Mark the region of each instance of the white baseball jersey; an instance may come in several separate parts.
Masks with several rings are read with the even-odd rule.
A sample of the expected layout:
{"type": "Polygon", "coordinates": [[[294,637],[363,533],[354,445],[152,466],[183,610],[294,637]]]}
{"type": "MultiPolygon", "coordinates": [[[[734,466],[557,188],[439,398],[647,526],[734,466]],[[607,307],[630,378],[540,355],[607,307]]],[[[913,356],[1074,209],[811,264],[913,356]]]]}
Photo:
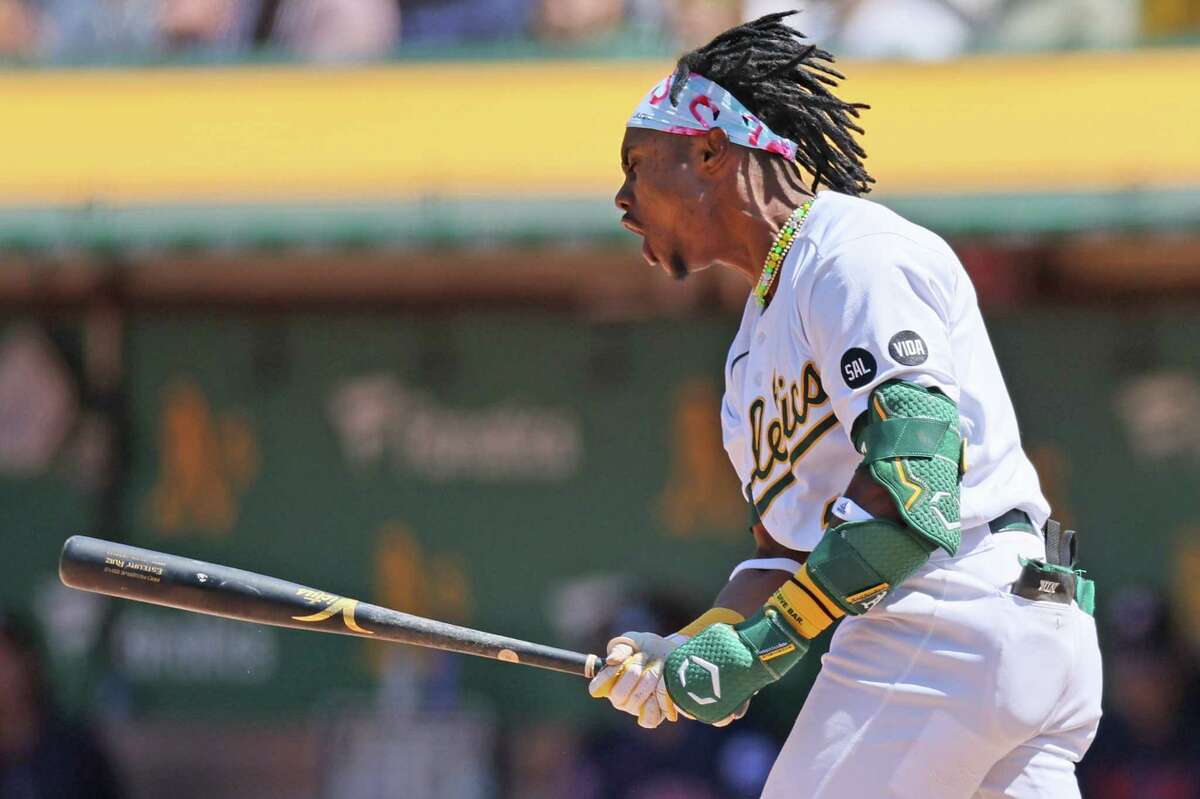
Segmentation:
{"type": "Polygon", "coordinates": [[[724,442],[748,501],[752,502],[771,537],[787,547],[810,552],[820,540],[825,509],[844,491],[862,457],[850,443],[852,423],[866,409],[871,390],[888,379],[901,378],[940,389],[958,403],[968,465],[962,483],[961,517],[963,530],[983,524],[1014,508],[1022,508],[1039,528],[1050,514],[1034,469],[1022,450],[1014,411],[980,313],[974,288],[955,254],[940,237],[867,200],[827,191],[819,193],[781,269],[774,297],[764,310],[751,294],[727,360],[722,422],[724,442]]]}

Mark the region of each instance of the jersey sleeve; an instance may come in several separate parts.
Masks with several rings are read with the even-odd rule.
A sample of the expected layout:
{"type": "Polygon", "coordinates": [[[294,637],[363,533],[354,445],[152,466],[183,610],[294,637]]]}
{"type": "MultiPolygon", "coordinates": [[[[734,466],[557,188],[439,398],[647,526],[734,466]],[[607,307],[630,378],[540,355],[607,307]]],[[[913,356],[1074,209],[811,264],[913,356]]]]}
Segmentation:
{"type": "Polygon", "coordinates": [[[801,299],[801,323],[838,420],[850,436],[855,420],[866,410],[871,391],[888,379],[905,379],[943,392],[957,403],[959,396],[949,336],[952,287],[954,273],[945,262],[945,256],[894,234],[871,235],[844,244],[817,262],[807,302],[801,299]]]}

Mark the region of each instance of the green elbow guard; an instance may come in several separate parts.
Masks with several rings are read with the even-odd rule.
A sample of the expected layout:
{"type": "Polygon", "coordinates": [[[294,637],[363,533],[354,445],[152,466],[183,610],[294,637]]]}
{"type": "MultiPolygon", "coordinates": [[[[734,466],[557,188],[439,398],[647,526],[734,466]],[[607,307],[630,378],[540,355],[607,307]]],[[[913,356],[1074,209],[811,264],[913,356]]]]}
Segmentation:
{"type": "Polygon", "coordinates": [[[962,445],[956,404],[943,394],[912,383],[897,380],[884,383],[873,392],[865,425],[855,431],[855,443],[872,478],[886,489],[895,503],[904,524],[882,519],[843,523],[827,531],[807,562],[807,570],[813,581],[849,615],[865,613],[916,571],[938,547],[954,555],[960,543],[960,490],[962,445]]]}
{"type": "Polygon", "coordinates": [[[856,433],[855,444],[864,457],[864,464],[875,481],[884,486],[892,497],[905,524],[915,533],[954,555],[960,543],[960,482],[962,474],[962,442],[959,432],[959,418],[956,404],[943,394],[909,382],[894,380],[883,384],[872,393],[866,424],[856,433]]]}

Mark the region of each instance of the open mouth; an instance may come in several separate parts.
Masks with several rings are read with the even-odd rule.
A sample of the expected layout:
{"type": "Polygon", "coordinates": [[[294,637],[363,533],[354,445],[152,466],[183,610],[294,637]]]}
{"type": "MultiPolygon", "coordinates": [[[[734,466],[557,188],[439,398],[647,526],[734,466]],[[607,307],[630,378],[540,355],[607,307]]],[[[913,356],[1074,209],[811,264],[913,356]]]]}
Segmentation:
{"type": "Polygon", "coordinates": [[[647,240],[643,239],[642,254],[647,263],[651,266],[658,266],[659,263],[652,250],[647,240]]]}
{"type": "Polygon", "coordinates": [[[668,266],[657,258],[646,237],[644,228],[635,220],[627,214],[621,220],[621,224],[631,232],[643,238],[642,250],[642,254],[647,264],[653,267],[660,267],[669,273],[672,273],[668,266]]]}

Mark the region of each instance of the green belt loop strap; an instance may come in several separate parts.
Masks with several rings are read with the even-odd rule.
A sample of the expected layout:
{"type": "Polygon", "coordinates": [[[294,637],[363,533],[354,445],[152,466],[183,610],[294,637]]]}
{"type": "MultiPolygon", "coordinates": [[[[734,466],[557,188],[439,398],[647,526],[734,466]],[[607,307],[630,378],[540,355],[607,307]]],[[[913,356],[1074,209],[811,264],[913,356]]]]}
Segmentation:
{"type": "Polygon", "coordinates": [[[1084,571],[1076,571],[1076,589],[1075,600],[1079,607],[1090,616],[1094,616],[1095,604],[1095,585],[1094,581],[1083,577],[1084,571]]]}

